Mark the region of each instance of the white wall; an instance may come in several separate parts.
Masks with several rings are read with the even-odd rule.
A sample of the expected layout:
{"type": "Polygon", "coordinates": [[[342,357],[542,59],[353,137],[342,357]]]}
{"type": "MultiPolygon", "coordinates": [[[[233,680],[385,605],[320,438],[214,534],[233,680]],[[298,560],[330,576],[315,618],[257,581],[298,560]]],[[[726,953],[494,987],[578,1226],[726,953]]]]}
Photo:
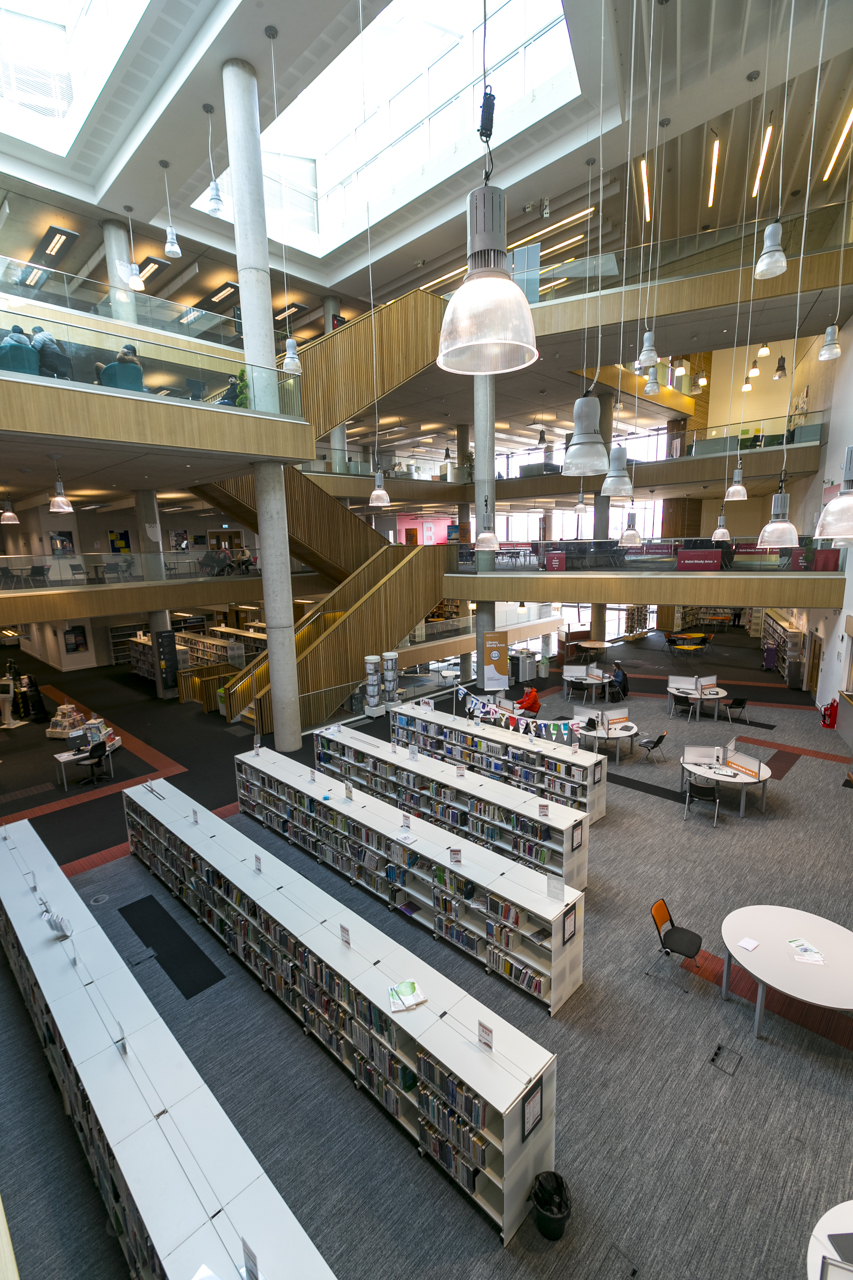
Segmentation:
{"type": "Polygon", "coordinates": [[[30,624],[30,638],[21,637],[20,646],[23,651],[29,653],[48,665],[60,671],[70,671],[90,668],[98,666],[92,624],[89,618],[77,618],[30,624]],[[67,627],[85,626],[88,648],[86,652],[66,653],[63,634],[67,627]]]}

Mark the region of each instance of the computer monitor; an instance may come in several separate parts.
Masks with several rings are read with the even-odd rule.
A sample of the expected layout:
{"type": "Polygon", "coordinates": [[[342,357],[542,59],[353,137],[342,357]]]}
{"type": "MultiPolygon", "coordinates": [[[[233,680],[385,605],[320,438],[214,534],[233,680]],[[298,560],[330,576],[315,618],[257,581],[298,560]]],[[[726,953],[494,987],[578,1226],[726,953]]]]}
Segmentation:
{"type": "Polygon", "coordinates": [[[4,677],[0,679],[0,696],[13,697],[14,695],[14,682],[12,678],[4,677]]]}
{"type": "Polygon", "coordinates": [[[853,1266],[843,1261],[836,1259],[823,1256],[820,1274],[820,1280],[850,1280],[853,1275],[853,1266]]]}

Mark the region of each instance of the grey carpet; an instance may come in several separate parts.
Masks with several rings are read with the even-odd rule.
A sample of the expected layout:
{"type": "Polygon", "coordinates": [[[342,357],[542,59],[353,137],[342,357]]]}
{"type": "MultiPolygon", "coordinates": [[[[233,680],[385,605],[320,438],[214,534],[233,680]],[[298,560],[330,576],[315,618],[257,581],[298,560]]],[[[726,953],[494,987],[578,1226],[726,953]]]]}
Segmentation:
{"type": "MultiPolygon", "coordinates": [[[[106,892],[109,901],[92,908],[122,954],[133,957],[135,974],[336,1274],[342,1280],[625,1280],[635,1271],[640,1280],[789,1280],[804,1275],[808,1236],[819,1215],[851,1194],[846,1112],[853,1083],[853,1055],[774,1015],[765,1017],[765,1040],[752,1038],[752,1007],[738,999],[724,1005],[717,989],[659,955],[649,905],[664,894],[678,922],[701,932],[706,949],[721,954],[720,922],[727,912],[746,903],[767,900],[801,906],[853,927],[849,858],[853,798],[841,793],[847,765],[803,756],[785,777],[769,783],[765,816],[750,793],[745,821],[738,818],[738,792],[724,788],[719,828],[702,808],[683,821],[680,807],[649,791],[610,786],[607,817],[591,829],[583,986],[552,1020],[539,1004],[327,869],[241,815],[231,823],[558,1054],[557,1167],[570,1182],[575,1206],[566,1238],[555,1245],[541,1239],[529,1218],[505,1251],[496,1233],[429,1161],[419,1161],[411,1143],[337,1065],[178,902],[133,859],[120,860],[74,879],[85,900],[106,892]],[[117,908],[151,892],[227,976],[188,1003],[144,952],[117,908]]],[[[727,723],[667,721],[665,701],[638,698],[630,707],[645,736],[667,729],[665,765],[644,762],[641,751],[620,761],[620,775],[676,793],[680,784],[679,756],[685,743],[722,744],[731,736],[727,723]]],[[[776,709],[772,741],[846,756],[841,738],[820,728],[817,711],[776,709]]],[[[66,1202],[71,1175],[65,1169],[51,1184],[49,1211],[66,1202]]],[[[33,1104],[27,1092],[27,1105],[43,1128],[42,1107],[55,1114],[52,1098],[33,1104]]],[[[749,749],[767,760],[776,746],[749,749]]]]}

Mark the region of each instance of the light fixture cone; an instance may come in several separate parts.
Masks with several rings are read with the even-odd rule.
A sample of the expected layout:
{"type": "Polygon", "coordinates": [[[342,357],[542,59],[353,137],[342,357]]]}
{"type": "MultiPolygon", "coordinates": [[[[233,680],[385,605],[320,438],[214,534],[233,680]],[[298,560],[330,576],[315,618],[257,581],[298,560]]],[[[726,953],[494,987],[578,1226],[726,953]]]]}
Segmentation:
{"type": "Polygon", "coordinates": [[[640,354],[639,361],[640,367],[644,369],[656,366],[659,358],[655,349],[653,330],[647,330],[644,334],[643,347],[640,354]]]}
{"type": "Polygon", "coordinates": [[[685,376],[687,371],[684,363],[683,358],[679,358],[674,369],[674,376],[678,377],[681,376],[685,376]]]}
{"type": "Polygon", "coordinates": [[[785,357],[781,355],[778,360],[776,369],[773,375],[773,380],[778,380],[786,378],[787,376],[785,357]]]}
{"type": "Polygon", "coordinates": [[[298,375],[302,373],[302,366],[297,353],[297,345],[296,340],[289,337],[286,341],[286,353],[282,368],[284,373],[291,375],[298,375]]]}
{"type": "Polygon", "coordinates": [[[712,542],[727,542],[731,540],[729,532],[725,526],[725,518],[722,513],[718,518],[718,523],[717,527],[713,532],[711,536],[712,542]]]}
{"type": "Polygon", "coordinates": [[[841,349],[838,339],[838,325],[832,325],[827,328],[825,335],[824,342],[819,352],[818,359],[821,361],[829,361],[839,358],[841,354],[841,349]]]}
{"type": "Polygon", "coordinates": [[[378,471],[375,476],[375,488],[372,492],[369,499],[369,507],[374,508],[382,508],[390,506],[390,498],[384,487],[382,471],[378,471]]]}
{"type": "Polygon", "coordinates": [[[758,548],[780,548],[797,547],[799,543],[799,537],[796,528],[788,519],[789,497],[788,493],[778,493],[773,496],[771,519],[762,529],[757,542],[758,548]]]}
{"type": "Polygon", "coordinates": [[[746,380],[741,388],[741,392],[744,393],[751,392],[752,386],[748,379],[746,380]]]}
{"type": "Polygon", "coordinates": [[[609,471],[602,485],[601,492],[602,496],[613,497],[631,497],[633,493],[633,487],[627,471],[627,451],[625,447],[614,444],[611,449],[609,471]]]}
{"type": "Polygon", "coordinates": [[[172,259],[177,259],[182,256],[182,252],[177,240],[175,229],[170,225],[167,229],[166,240],[164,250],[165,256],[172,259]]]}
{"type": "Polygon", "coordinates": [[[18,525],[20,522],[18,517],[13,510],[9,500],[4,500],[3,505],[3,510],[0,516],[0,524],[5,525],[18,525]]]}
{"type": "Polygon", "coordinates": [[[141,292],[145,291],[145,284],[140,275],[139,266],[136,263],[130,264],[128,281],[127,282],[129,288],[135,292],[141,292]]]}
{"type": "Polygon", "coordinates": [[[212,216],[219,217],[223,210],[223,204],[219,184],[214,178],[210,184],[208,190],[208,203],[207,212],[212,216]]]}
{"type": "Polygon", "coordinates": [[[831,500],[823,510],[817,524],[814,537],[819,538],[832,538],[842,545],[849,545],[853,537],[853,446],[848,446],[846,450],[842,489],[838,496],[831,500]]]}
{"type": "Polygon", "coordinates": [[[758,280],[770,279],[785,273],[787,269],[787,258],[781,247],[782,226],[778,219],[765,227],[763,249],[754,269],[754,278],[758,280]]]}
{"type": "Polygon", "coordinates": [[[574,431],[566,451],[562,471],[562,475],[593,475],[607,472],[609,462],[607,451],[600,434],[600,403],[597,397],[589,394],[574,401],[574,431]]]}
{"type": "Polygon", "coordinates": [[[496,536],[492,530],[488,529],[477,535],[475,546],[475,550],[479,552],[497,552],[500,548],[500,544],[496,536]]]}
{"type": "Polygon", "coordinates": [[[742,466],[737,466],[734,471],[732,484],[728,487],[723,502],[747,500],[748,496],[747,491],[743,484],[743,477],[742,466]]]}
{"type": "Polygon", "coordinates": [[[765,357],[770,355],[770,349],[768,343],[762,343],[757,353],[757,357],[760,358],[765,357]]]}
{"type": "Polygon", "coordinates": [[[649,396],[656,396],[660,394],[660,385],[657,378],[656,370],[653,369],[644,387],[644,395],[649,396]]]}
{"type": "Polygon", "coordinates": [[[708,383],[708,379],[706,374],[704,370],[701,370],[698,377],[698,380],[700,387],[705,387],[708,383]]]}
{"type": "Polygon", "coordinates": [[[547,444],[544,429],[541,429],[539,435],[537,445],[538,443],[538,447],[543,447],[547,444]]]}
{"type": "Polygon", "coordinates": [[[693,375],[691,382],[690,395],[694,397],[702,393],[702,389],[699,380],[698,375],[693,375]]]}
{"type": "Polygon", "coordinates": [[[451,461],[451,456],[449,446],[446,446],[444,454],[444,461],[451,461]]]}
{"type": "Polygon", "coordinates": [[[642,537],[636,529],[636,512],[630,511],[627,517],[627,523],[618,543],[620,547],[627,547],[638,546],[642,544],[642,537]]]}
{"type": "Polygon", "coordinates": [[[749,371],[748,377],[751,378],[755,377],[760,376],[760,370],[756,362],[754,360],[749,371]]]}

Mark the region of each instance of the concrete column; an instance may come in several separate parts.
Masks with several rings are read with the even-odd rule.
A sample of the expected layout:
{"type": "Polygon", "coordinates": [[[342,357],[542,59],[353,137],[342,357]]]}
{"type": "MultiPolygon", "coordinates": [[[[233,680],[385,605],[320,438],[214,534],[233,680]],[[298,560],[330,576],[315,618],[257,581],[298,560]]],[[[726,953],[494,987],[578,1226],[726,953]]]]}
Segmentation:
{"type": "MultiPolygon", "coordinates": [[[[279,413],[278,384],[261,153],[257,80],[254,68],[243,59],[231,59],[222,68],[223,91],[234,217],[234,226],[244,350],[251,408],[270,413],[279,413]]],[[[263,556],[270,554],[268,545],[263,556]]]]}
{"type": "MultiPolygon", "coordinates": [[[[465,455],[470,451],[470,424],[456,424],[456,468],[462,468],[465,455]]],[[[464,523],[470,523],[470,502],[459,502],[457,513],[457,521],[460,526],[464,523]]]]}
{"type": "MultiPolygon", "coordinates": [[[[495,603],[490,601],[478,601],[476,613],[476,642],[477,666],[476,687],[480,690],[484,689],[484,678],[485,652],[484,637],[486,633],[495,630],[495,603]]],[[[478,377],[487,375],[474,375],[478,377]]]]}
{"type": "Polygon", "coordinates": [[[331,430],[328,436],[328,447],[331,453],[331,471],[336,474],[348,474],[347,449],[347,433],[345,424],[341,424],[331,430]]]}
{"type": "Polygon", "coordinates": [[[280,752],[297,751],[302,744],[294,628],[294,622],[283,464],[275,462],[257,462],[254,466],[258,529],[260,539],[272,711],[275,749],[280,752]]]}
{"type": "Polygon", "coordinates": [[[606,604],[591,604],[590,640],[594,640],[605,641],[606,617],[606,604]]]}
{"type": "MultiPolygon", "coordinates": [[[[489,523],[495,528],[495,394],[494,375],[475,375],[473,379],[474,385],[474,406],[475,462],[474,472],[476,521],[478,535],[484,530],[486,522],[486,498],[488,498],[489,523]]],[[[494,552],[479,552],[476,557],[478,573],[493,571],[495,562],[494,552]]]]}
{"type": "Polygon", "coordinates": [[[106,220],[102,225],[112,313],[113,317],[117,320],[135,323],[137,319],[136,302],[134,292],[129,289],[119,270],[118,262],[130,264],[131,256],[128,228],[124,223],[113,220],[106,220]]]}
{"type": "MultiPolygon", "coordinates": [[[[542,658],[550,658],[552,651],[553,632],[541,636],[542,654],[542,658]]],[[[540,604],[539,617],[551,617],[551,603],[540,604]]]]}
{"type": "Polygon", "coordinates": [[[144,579],[162,581],[166,578],[162,545],[162,536],[159,519],[156,490],[134,492],[137,527],[137,533],[142,560],[142,573],[144,579]]]}
{"type": "Polygon", "coordinates": [[[324,333],[327,334],[333,331],[333,323],[332,319],[333,315],[340,315],[342,306],[341,298],[331,295],[327,295],[323,299],[324,333]]]}
{"type": "Polygon", "coordinates": [[[544,512],[544,540],[547,542],[553,541],[553,523],[554,513],[552,509],[546,509],[544,512]]]}
{"type": "MultiPolygon", "coordinates": [[[[469,682],[473,677],[473,654],[469,652],[460,655],[460,682],[469,682]]],[[[459,599],[459,618],[471,619],[471,606],[470,601],[459,599]]]]}

